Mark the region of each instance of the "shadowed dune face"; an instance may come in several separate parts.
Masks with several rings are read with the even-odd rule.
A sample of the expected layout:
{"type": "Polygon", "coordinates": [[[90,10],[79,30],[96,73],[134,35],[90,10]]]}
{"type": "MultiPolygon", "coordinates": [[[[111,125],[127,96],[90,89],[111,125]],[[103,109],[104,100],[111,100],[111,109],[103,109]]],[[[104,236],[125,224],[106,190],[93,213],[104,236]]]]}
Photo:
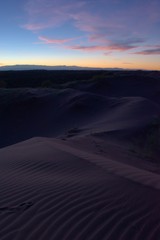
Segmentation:
{"type": "Polygon", "coordinates": [[[77,138],[82,136],[89,135],[95,136],[104,140],[109,139],[114,139],[124,144],[131,143],[134,152],[142,157],[150,156],[156,149],[155,156],[158,162],[159,134],[158,130],[152,131],[152,124],[160,118],[160,97],[159,93],[160,85],[159,79],[157,74],[147,73],[127,73],[116,73],[108,77],[103,75],[84,81],[75,81],[63,82],[58,85],[56,80],[56,87],[60,87],[60,89],[39,88],[35,89],[31,88],[24,88],[0,89],[0,147],[4,147],[36,136],[51,137],[57,137],[65,139],[77,138]],[[140,148],[148,154],[141,153],[140,148]],[[73,88],[64,88],[66,86],[73,88]]]}
{"type": "Polygon", "coordinates": [[[15,143],[35,136],[56,137],[61,135],[73,128],[92,128],[92,132],[114,131],[126,129],[139,128],[146,125],[156,117],[160,115],[160,108],[156,103],[141,97],[108,97],[93,93],[75,90],[75,89],[52,90],[46,89],[12,89],[6,90],[0,89],[0,109],[1,113],[0,118],[0,145],[1,147],[15,143]]]}
{"type": "MultiPolygon", "coordinates": [[[[94,79],[88,84],[84,84],[82,89],[84,89],[88,91],[89,92],[93,92],[97,94],[113,97],[126,97],[133,96],[131,97],[139,96],[153,100],[154,98],[154,100],[159,102],[160,98],[160,96],[158,99],[160,89],[159,76],[160,75],[156,74],[152,76],[149,73],[144,75],[143,74],[131,73],[127,72],[125,73],[115,73],[112,77],[105,75],[107,76],[102,77],[99,79],[94,79]]],[[[81,90],[81,85],[79,87],[81,90]]]]}

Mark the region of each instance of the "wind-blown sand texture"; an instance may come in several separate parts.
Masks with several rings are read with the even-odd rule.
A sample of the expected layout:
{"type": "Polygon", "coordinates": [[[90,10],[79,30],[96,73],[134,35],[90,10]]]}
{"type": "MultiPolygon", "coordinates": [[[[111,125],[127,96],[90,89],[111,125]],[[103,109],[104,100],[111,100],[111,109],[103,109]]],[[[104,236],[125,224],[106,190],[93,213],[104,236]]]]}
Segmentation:
{"type": "Polygon", "coordinates": [[[115,95],[115,91],[95,93],[94,84],[90,83],[86,87],[82,86],[72,89],[14,89],[0,91],[1,106],[0,127],[1,140],[0,161],[0,240],[7,240],[110,240],[160,240],[160,178],[159,149],[156,148],[152,156],[147,151],[143,156],[137,148],[137,144],[146,143],[146,132],[151,129],[152,124],[157,130],[157,123],[151,124],[160,116],[159,98],[155,98],[153,90],[141,83],[141,90],[137,96],[135,92],[121,95],[121,91],[115,95]]]}

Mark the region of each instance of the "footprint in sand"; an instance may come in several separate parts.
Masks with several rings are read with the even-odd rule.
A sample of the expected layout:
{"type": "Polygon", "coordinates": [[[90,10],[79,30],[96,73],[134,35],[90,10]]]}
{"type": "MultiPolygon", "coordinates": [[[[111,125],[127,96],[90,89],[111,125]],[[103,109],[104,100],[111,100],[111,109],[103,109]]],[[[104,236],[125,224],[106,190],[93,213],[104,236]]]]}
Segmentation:
{"type": "Polygon", "coordinates": [[[31,202],[25,202],[18,205],[12,206],[10,206],[0,207],[0,213],[13,213],[22,212],[26,210],[32,206],[34,204],[31,202]]]}

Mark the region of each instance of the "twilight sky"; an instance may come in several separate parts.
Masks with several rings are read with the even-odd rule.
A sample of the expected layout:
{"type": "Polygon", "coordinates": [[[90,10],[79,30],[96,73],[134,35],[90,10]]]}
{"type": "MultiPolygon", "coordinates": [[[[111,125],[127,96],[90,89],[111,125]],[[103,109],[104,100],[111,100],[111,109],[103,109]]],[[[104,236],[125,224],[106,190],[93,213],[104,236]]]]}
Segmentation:
{"type": "Polygon", "coordinates": [[[1,2],[0,11],[0,29],[1,33],[0,42],[0,65],[29,64],[52,65],[73,65],[95,67],[119,67],[126,68],[155,69],[160,70],[160,0],[13,0],[15,1],[7,0],[1,2]]]}

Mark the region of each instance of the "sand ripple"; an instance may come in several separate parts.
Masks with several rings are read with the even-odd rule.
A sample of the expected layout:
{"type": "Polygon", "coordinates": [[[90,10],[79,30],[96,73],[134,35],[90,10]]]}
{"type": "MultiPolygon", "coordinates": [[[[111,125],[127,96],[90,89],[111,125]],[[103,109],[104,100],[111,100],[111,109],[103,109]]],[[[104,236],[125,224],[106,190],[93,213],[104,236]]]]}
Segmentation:
{"type": "Polygon", "coordinates": [[[1,191],[0,200],[0,239],[5,240],[15,239],[18,240],[53,240],[95,240],[99,239],[106,240],[159,240],[160,234],[160,190],[160,179],[159,175],[124,164],[115,162],[109,159],[74,148],[63,143],[59,140],[51,140],[40,138],[35,138],[20,144],[14,145],[0,150],[0,187],[1,191]]]}

